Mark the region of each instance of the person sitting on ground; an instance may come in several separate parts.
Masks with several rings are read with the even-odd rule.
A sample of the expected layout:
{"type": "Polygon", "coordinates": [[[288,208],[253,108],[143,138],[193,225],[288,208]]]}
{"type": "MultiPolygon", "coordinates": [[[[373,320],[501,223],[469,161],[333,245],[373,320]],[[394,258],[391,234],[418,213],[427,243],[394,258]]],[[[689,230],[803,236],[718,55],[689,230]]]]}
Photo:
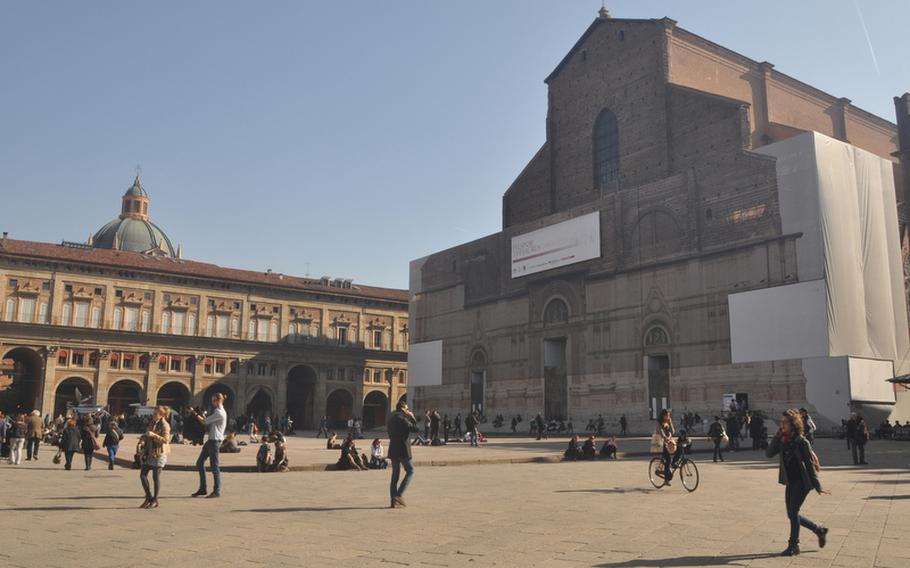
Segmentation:
{"type": "Polygon", "coordinates": [[[272,462],[272,455],[270,446],[267,440],[263,439],[257,454],[256,460],[257,464],[257,472],[267,472],[272,462]]]}
{"type": "Polygon", "coordinates": [[[332,431],[327,441],[326,445],[326,449],[330,450],[341,449],[342,445],[337,442],[337,436],[336,432],[332,431]]]}
{"type": "Polygon", "coordinates": [[[600,455],[609,458],[616,459],[617,455],[617,442],[615,436],[609,435],[603,445],[600,451],[600,455]]]}
{"type": "Polygon", "coordinates": [[[582,455],[582,451],[579,445],[578,435],[574,435],[570,440],[567,448],[564,454],[564,459],[569,460],[575,460],[579,459],[582,455]]]}
{"type": "Polygon", "coordinates": [[[341,453],[336,467],[341,470],[348,470],[353,469],[358,470],[362,470],[366,469],[361,464],[360,456],[357,453],[356,447],[352,436],[348,436],[341,445],[341,453]]]}
{"type": "Polygon", "coordinates": [[[384,452],[380,438],[375,438],[372,443],[371,448],[371,458],[368,466],[372,469],[385,469],[388,465],[384,456],[384,452]]]}
{"type": "Polygon", "coordinates": [[[287,456],[286,445],[283,440],[280,440],[275,442],[275,455],[270,470],[274,472],[285,472],[289,471],[289,461],[287,456]]]}
{"type": "Polygon", "coordinates": [[[596,446],[595,439],[594,435],[590,435],[583,444],[582,449],[582,454],[585,459],[596,459],[596,446]]]}
{"type": "Polygon", "coordinates": [[[236,439],[237,437],[236,431],[231,433],[227,435],[227,436],[222,442],[219,449],[219,453],[240,453],[241,449],[238,447],[236,439]]]}

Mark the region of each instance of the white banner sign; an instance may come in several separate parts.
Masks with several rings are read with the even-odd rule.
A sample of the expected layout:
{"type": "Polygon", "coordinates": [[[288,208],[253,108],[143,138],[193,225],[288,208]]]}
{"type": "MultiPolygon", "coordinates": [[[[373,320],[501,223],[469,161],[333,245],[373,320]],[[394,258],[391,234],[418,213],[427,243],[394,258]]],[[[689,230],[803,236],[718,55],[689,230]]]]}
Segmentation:
{"type": "Polygon", "coordinates": [[[511,243],[512,261],[511,268],[512,278],[516,278],[596,258],[600,257],[600,212],[595,212],[514,237],[511,243]]]}

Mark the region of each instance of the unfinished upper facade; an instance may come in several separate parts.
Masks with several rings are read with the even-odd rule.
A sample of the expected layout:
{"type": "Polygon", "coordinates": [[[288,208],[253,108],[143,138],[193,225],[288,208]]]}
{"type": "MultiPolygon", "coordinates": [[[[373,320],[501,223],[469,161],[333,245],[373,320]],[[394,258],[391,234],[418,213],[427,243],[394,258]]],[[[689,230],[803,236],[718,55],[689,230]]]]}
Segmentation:
{"type": "Polygon", "coordinates": [[[601,414],[615,421],[622,414],[642,431],[655,411],[666,406],[713,416],[721,407],[724,395],[737,394],[752,407],[773,411],[807,403],[806,382],[800,359],[732,364],[728,295],[800,282],[796,242],[802,235],[782,230],[776,159],[753,150],[812,130],[894,162],[892,174],[898,182],[896,201],[904,202],[897,162],[898,138],[896,125],[776,71],[771,64],[756,62],[679,28],[673,20],[612,19],[604,14],[597,18],[548,78],[547,140],[503,196],[503,229],[499,233],[414,261],[411,267],[412,394],[414,406],[456,412],[480,406],[486,414],[537,414],[581,420],[601,414]],[[425,363],[416,359],[415,346],[440,342],[441,384],[416,376],[425,363]],[[576,235],[567,243],[561,227],[576,235]]]}

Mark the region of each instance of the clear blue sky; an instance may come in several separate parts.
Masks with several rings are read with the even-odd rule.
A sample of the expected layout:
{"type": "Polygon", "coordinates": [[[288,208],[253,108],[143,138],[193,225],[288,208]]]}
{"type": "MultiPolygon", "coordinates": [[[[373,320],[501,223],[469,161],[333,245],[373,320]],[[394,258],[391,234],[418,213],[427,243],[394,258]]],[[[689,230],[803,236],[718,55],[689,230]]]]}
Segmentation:
{"type": "MultiPolygon", "coordinates": [[[[45,241],[82,240],[119,213],[119,198],[131,182],[137,162],[152,200],[151,217],[190,258],[234,267],[304,274],[350,277],[364,284],[406,287],[409,260],[498,231],[502,194],[545,138],[546,89],[543,80],[595,17],[600,1],[301,1],[285,2],[169,1],[15,2],[0,2],[0,228],[15,238],[45,241]]],[[[908,0],[860,0],[872,50],[860,23],[855,0],[675,1],[608,1],[613,17],[673,17],[679,25],[757,60],[770,60],[778,69],[893,121],[893,96],[910,90],[906,24],[910,19],[908,0]]]]}

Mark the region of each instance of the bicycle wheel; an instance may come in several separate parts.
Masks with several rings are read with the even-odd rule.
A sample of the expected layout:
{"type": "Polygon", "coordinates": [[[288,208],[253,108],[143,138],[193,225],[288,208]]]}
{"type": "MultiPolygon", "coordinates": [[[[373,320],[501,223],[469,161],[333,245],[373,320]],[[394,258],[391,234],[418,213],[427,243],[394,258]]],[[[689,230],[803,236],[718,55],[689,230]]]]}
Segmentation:
{"type": "Polygon", "coordinates": [[[663,487],[666,483],[665,479],[656,473],[663,468],[663,461],[661,457],[654,457],[649,464],[649,479],[653,486],[659,489],[663,487]]]}
{"type": "Polygon", "coordinates": [[[692,492],[697,489],[699,482],[699,475],[697,467],[691,460],[686,459],[679,469],[680,476],[683,486],[688,492],[692,492]]]}

